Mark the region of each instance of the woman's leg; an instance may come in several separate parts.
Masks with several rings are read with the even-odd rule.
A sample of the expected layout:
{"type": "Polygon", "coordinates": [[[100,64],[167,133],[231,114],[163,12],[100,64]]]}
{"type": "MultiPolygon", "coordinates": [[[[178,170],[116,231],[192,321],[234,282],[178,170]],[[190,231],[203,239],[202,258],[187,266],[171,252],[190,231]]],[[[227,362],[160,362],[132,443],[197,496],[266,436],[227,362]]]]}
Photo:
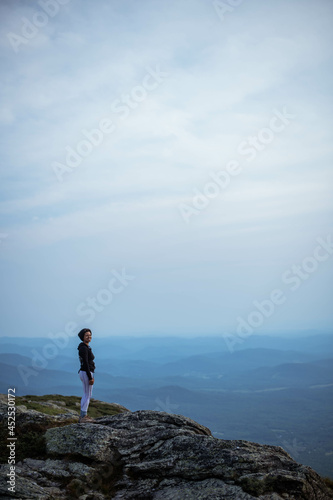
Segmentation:
{"type": "Polygon", "coordinates": [[[80,378],[83,384],[83,395],[81,399],[81,412],[80,416],[82,417],[88,414],[87,413],[87,412],[90,401],[91,398],[93,385],[89,385],[89,380],[86,372],[81,370],[79,373],[80,378]]]}

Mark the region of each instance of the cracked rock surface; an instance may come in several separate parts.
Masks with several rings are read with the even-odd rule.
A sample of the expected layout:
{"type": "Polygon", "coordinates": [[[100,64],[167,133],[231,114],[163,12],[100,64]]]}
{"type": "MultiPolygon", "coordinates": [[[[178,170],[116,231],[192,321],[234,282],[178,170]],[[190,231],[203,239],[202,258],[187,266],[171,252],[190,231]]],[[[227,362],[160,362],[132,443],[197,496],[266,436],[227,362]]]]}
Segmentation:
{"type": "MultiPolygon", "coordinates": [[[[83,424],[68,422],[68,416],[64,412],[64,418],[58,417],[51,427],[43,431],[45,442],[45,455],[40,458],[25,458],[16,464],[16,484],[15,493],[8,492],[6,480],[8,465],[2,465],[0,480],[0,496],[7,498],[50,500],[65,499],[96,500],[110,499],[175,500],[227,499],[234,500],[289,500],[324,500],[333,499],[332,491],[315,471],[294,461],[283,448],[244,441],[222,440],[213,437],[209,429],[184,416],[145,410],[133,412],[128,411],[111,416],[98,417],[95,422],[83,424]]],[[[29,421],[34,420],[36,415],[29,413],[29,421]]],[[[35,423],[43,420],[37,416],[35,423]]]]}

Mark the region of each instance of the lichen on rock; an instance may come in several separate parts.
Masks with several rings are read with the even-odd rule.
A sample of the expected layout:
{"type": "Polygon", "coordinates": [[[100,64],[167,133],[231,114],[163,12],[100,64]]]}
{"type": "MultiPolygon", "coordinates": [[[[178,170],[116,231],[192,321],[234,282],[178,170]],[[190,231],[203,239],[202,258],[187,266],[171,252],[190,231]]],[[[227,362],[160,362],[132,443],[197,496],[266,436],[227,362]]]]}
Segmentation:
{"type": "MultiPolygon", "coordinates": [[[[333,492],[318,474],[310,468],[295,462],[286,451],[279,447],[237,440],[223,440],[213,437],[209,429],[184,416],[146,410],[131,412],[125,408],[99,403],[100,415],[93,423],[80,424],[76,415],[66,411],[66,400],[62,397],[55,395],[39,407],[58,412],[55,416],[21,406],[18,412],[18,434],[23,437],[23,430],[31,428],[38,429],[44,445],[33,457],[28,455],[29,449],[25,449],[25,456],[16,464],[16,492],[9,495],[6,482],[6,466],[2,467],[0,475],[0,494],[5,498],[48,500],[74,499],[85,500],[123,499],[152,500],[217,500],[221,499],[238,500],[324,500],[333,499],[333,492]],[[105,413],[109,407],[112,416],[105,413]]],[[[0,405],[0,422],[5,423],[5,405],[0,405]]],[[[76,403],[73,399],[70,404],[72,412],[76,403]]]]}

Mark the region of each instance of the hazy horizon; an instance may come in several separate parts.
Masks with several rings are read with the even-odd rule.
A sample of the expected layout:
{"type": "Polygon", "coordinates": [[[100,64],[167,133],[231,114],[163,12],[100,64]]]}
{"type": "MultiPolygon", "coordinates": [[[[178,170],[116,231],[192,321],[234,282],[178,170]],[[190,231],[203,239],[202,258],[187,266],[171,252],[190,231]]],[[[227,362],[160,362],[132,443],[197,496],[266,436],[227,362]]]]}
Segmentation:
{"type": "MultiPolygon", "coordinates": [[[[122,333],[102,334],[98,332],[96,334],[93,330],[93,339],[132,338],[132,337],[139,338],[157,338],[161,339],[166,338],[193,339],[216,338],[223,338],[223,335],[233,332],[220,332],[212,333],[214,332],[190,333],[162,332],[140,333],[142,332],[122,333]]],[[[317,336],[328,336],[333,335],[333,332],[329,331],[301,330],[293,330],[295,331],[275,332],[268,332],[252,334],[249,336],[254,337],[262,338],[266,337],[281,338],[287,337],[290,338],[301,337],[305,338],[317,336]]],[[[11,336],[0,333],[0,339],[11,339],[15,338],[26,339],[43,339],[50,340],[50,336],[44,335],[35,336],[19,335],[11,336]]],[[[80,342],[76,334],[71,337],[80,342]]]]}

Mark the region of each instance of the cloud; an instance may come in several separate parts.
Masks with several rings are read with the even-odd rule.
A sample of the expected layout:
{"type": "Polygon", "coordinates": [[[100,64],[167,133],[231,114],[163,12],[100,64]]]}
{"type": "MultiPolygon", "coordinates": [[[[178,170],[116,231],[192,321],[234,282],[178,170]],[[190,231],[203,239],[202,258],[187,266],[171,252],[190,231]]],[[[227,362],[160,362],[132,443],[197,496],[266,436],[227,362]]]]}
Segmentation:
{"type": "MultiPolygon", "coordinates": [[[[9,235],[0,252],[1,258],[19,262],[24,251],[50,253],[56,266],[59,245],[75,246],[84,240],[91,253],[102,257],[96,260],[96,269],[101,273],[110,247],[117,262],[124,256],[138,268],[147,270],[152,262],[160,273],[162,287],[165,269],[174,266],[201,266],[202,254],[207,269],[213,261],[217,266],[243,259],[249,265],[259,263],[254,251],[241,256],[245,237],[249,248],[266,247],[268,239],[278,245],[265,256],[266,263],[279,261],[279,252],[298,236],[299,241],[292,247],[301,253],[304,242],[328,230],[332,206],[330,194],[332,150],[330,135],[332,120],[329,110],[331,73],[328,64],[332,54],[331,25],[332,5],[327,1],[263,3],[256,0],[242,3],[221,22],[211,2],[102,1],[97,3],[71,0],[27,43],[15,53],[8,40],[8,31],[21,33],[23,16],[31,21],[39,5],[28,2],[1,2],[0,48],[3,72],[1,91],[3,98],[0,126],[3,142],[1,157],[1,231],[9,235]],[[179,213],[179,203],[192,201],[194,189],[203,190],[211,172],[224,169],[230,160],[240,161],[242,173],[186,226],[179,213]],[[268,126],[274,110],[285,108],[295,116],[290,125],[259,152],[251,163],[239,153],[239,145],[268,126]],[[113,122],[114,130],[59,182],[54,171],[54,162],[65,164],[68,148],[77,152],[86,132],[96,129],[104,118],[113,122]],[[132,98],[149,71],[158,68],[168,75],[141,100],[132,98]],[[127,102],[128,95],[132,100],[125,120],[114,104],[127,102]],[[163,245],[171,251],[161,254],[163,245]]],[[[83,262],[73,251],[73,274],[83,262]]],[[[288,258],[283,253],[281,267],[288,258]]],[[[215,291],[207,295],[215,301],[215,291]]],[[[242,275],[233,278],[240,284],[242,275]]]]}

